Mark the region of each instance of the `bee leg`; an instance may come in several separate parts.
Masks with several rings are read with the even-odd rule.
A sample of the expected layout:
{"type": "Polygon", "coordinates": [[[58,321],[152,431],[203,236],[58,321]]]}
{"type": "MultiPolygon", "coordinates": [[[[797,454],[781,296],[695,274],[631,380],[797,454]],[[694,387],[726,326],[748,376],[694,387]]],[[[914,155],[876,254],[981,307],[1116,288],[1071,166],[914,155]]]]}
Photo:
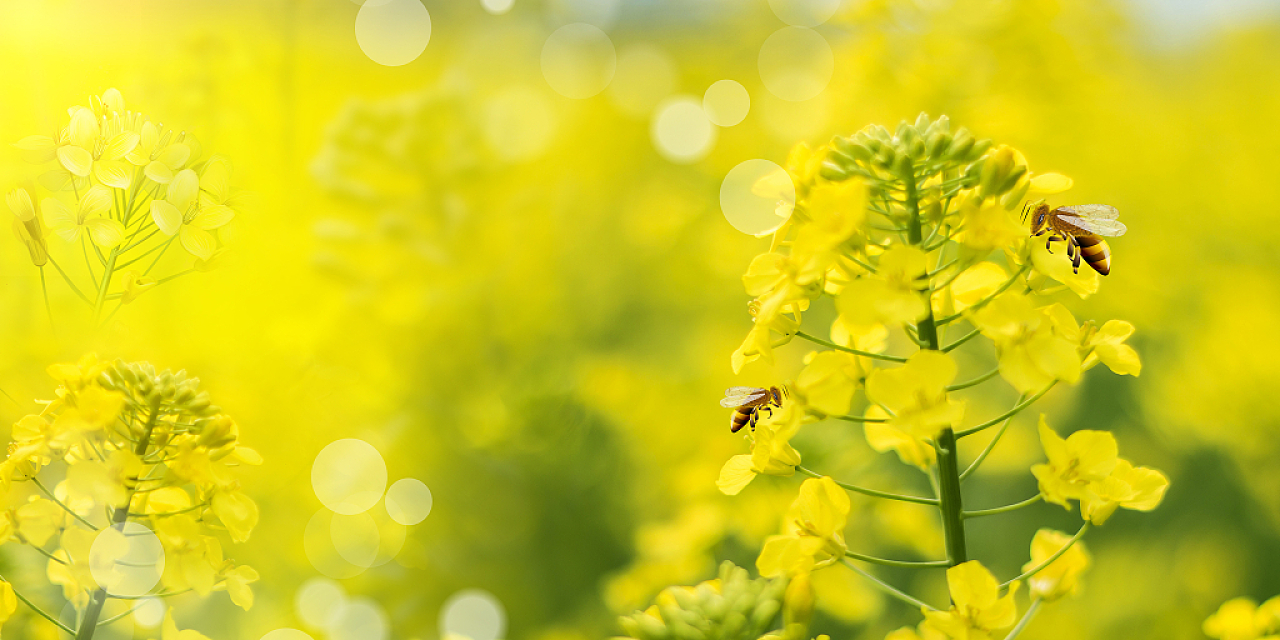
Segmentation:
{"type": "Polygon", "coordinates": [[[1049,236],[1046,242],[1046,250],[1050,253],[1052,253],[1051,247],[1051,243],[1055,241],[1061,241],[1062,239],[1055,234],[1049,236]]]}
{"type": "Polygon", "coordinates": [[[1073,263],[1073,272],[1078,274],[1082,256],[1082,252],[1074,237],[1071,237],[1070,244],[1073,250],[1072,265],[1073,263]]]}

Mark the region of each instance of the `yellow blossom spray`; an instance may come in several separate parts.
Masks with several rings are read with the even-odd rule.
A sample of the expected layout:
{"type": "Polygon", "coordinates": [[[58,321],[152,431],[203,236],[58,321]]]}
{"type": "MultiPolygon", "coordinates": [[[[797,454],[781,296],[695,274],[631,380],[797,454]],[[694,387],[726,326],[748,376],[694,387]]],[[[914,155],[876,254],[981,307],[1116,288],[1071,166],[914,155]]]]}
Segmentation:
{"type": "MultiPolygon", "coordinates": [[[[200,388],[199,380],[182,372],[158,371],[147,363],[102,362],[89,355],[76,364],[53,365],[48,371],[61,385],[41,413],[26,416],[14,425],[8,458],[0,463],[0,482],[5,490],[7,510],[0,514],[0,541],[22,543],[47,558],[47,580],[60,586],[69,606],[60,618],[14,589],[8,580],[0,577],[0,618],[7,619],[20,599],[35,613],[78,640],[91,640],[97,629],[133,612],[143,602],[194,591],[202,596],[224,589],[234,603],[247,610],[254,602],[250,585],[259,575],[248,565],[238,565],[223,555],[223,540],[245,542],[258,521],[258,507],[242,490],[236,473],[244,465],[261,464],[260,455],[239,443],[238,427],[200,388]],[[122,610],[106,617],[109,602],[122,610]]],[[[164,618],[165,637],[179,635],[170,609],[164,618]]],[[[189,629],[181,637],[205,638],[189,629]]]]}
{"type": "Polygon", "coordinates": [[[49,168],[36,179],[47,196],[37,199],[34,184],[8,190],[4,200],[14,215],[13,231],[28,250],[33,264],[39,269],[46,307],[52,320],[44,267],[51,264],[74,295],[90,309],[95,323],[105,321],[102,313],[108,304],[115,303],[107,318],[149,289],[187,274],[214,268],[234,234],[236,200],[230,189],[230,169],[225,157],[204,157],[195,137],[166,127],[139,113],[127,110],[119,90],[110,89],[90,98],[89,105],[71,107],[67,124],[52,135],[31,135],[15,143],[29,161],[49,168]],[[193,258],[189,268],[158,278],[151,273],[175,242],[193,258]],[[50,253],[48,236],[57,236],[65,248],[50,253]]]}
{"type": "MultiPolygon", "coordinates": [[[[1075,592],[1090,558],[1080,540],[1091,525],[1101,525],[1118,507],[1146,511],[1158,506],[1169,483],[1162,473],[1121,460],[1115,438],[1106,432],[1078,431],[1063,439],[1040,418],[1039,433],[1048,462],[1031,467],[1040,493],[1018,503],[987,509],[967,509],[962,483],[979,469],[1018,415],[1062,382],[1073,384],[1099,362],[1121,376],[1141,373],[1138,355],[1126,342],[1134,328],[1123,321],[1078,323],[1067,308],[1046,298],[1066,289],[1083,297],[1098,290],[1099,273],[1069,261],[1067,247],[1080,256],[1070,237],[1033,237],[1019,219],[1020,208],[1073,186],[1065,175],[1032,173],[1021,153],[924,115],[892,130],[876,125],[813,150],[801,144],[791,154],[784,174],[765,177],[758,191],[787,178],[795,185],[795,205],[778,209],[786,219],[773,235],[769,251],[754,258],[743,278],[754,326],[731,360],[735,373],[752,360],[773,361],[774,350],[798,338],[822,348],[807,355],[783,403],[758,419],[748,434],[751,451],[725,463],[717,485],[727,495],[741,492],[759,475],[808,475],[785,518],[784,533],[767,538],[756,562],[761,575],[795,580],[842,564],[924,615],[919,627],[894,630],[891,640],[1015,638],[1043,604],[1075,592]],[[872,450],[891,452],[928,476],[933,496],[902,494],[833,478],[803,465],[803,454],[790,443],[806,424],[835,419],[861,425],[872,450]],[[890,559],[851,549],[844,535],[850,512],[849,492],[938,510],[943,536],[942,558],[890,559]],[[1083,522],[1074,535],[1043,528],[1030,543],[1030,558],[1021,574],[1002,581],[969,553],[966,521],[1033,506],[1043,500],[1069,508],[1078,502],[1083,522]],[[935,606],[884,581],[862,564],[945,572],[951,603],[935,606]],[[962,392],[1000,381],[1021,394],[1011,408],[992,417],[971,418],[962,392]],[[985,343],[997,367],[959,381],[958,350],[980,351],[985,343]],[[802,324],[802,314],[827,299],[837,315],[826,337],[802,324]],[[974,453],[960,450],[963,440],[995,428],[995,435],[974,453]],[[1031,601],[1020,616],[1015,596],[1028,583],[1031,601]],[[914,351],[890,353],[891,335],[914,351]]],[[[714,632],[690,638],[721,637],[714,632]]]]}

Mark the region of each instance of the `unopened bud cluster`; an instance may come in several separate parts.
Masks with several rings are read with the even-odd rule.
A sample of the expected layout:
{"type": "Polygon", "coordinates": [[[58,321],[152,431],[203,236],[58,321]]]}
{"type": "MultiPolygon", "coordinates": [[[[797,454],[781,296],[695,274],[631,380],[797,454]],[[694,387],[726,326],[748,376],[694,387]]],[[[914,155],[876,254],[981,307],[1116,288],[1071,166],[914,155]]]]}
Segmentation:
{"type": "Polygon", "coordinates": [[[620,623],[630,638],[638,640],[756,640],[773,628],[783,608],[783,600],[788,584],[786,578],[751,579],[746,570],[725,561],[721,566],[717,579],[705,582],[695,587],[671,587],[664,590],[650,609],[620,618],[620,623]]]}

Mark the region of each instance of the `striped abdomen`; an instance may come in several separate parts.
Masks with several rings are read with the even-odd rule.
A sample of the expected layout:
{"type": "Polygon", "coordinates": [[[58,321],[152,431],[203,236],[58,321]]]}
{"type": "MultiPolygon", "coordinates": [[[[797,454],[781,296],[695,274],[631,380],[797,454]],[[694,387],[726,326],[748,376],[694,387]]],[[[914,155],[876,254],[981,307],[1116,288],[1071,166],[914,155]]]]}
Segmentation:
{"type": "Polygon", "coordinates": [[[1074,236],[1075,241],[1084,260],[1101,275],[1108,275],[1110,268],[1110,252],[1106,241],[1097,235],[1089,234],[1080,234],[1074,236]]]}
{"type": "Polygon", "coordinates": [[[731,417],[731,432],[736,433],[748,424],[757,408],[756,406],[743,406],[735,409],[731,417]]]}

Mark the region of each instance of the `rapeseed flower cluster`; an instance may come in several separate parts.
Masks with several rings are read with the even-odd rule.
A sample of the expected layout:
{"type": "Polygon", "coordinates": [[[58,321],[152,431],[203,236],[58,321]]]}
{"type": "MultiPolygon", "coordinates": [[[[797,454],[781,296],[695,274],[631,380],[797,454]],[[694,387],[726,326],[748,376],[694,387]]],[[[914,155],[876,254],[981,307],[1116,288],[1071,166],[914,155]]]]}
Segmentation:
{"type": "Polygon", "coordinates": [[[718,485],[725,494],[738,494],[758,475],[808,475],[784,521],[784,533],[766,539],[756,564],[762,575],[800,580],[836,564],[847,565],[879,588],[923,612],[921,624],[892,632],[891,640],[980,640],[1017,637],[1042,605],[1077,592],[1092,559],[1080,540],[1091,525],[1102,525],[1118,507],[1146,511],[1158,506],[1169,483],[1162,473],[1119,459],[1113,435],[1085,430],[1061,439],[1041,418],[1040,433],[1048,462],[1031,467],[1041,492],[1021,502],[993,509],[965,510],[960,483],[977,471],[1017,416],[1060,383],[1074,384],[1100,362],[1119,375],[1139,375],[1142,362],[1127,342],[1134,328],[1124,321],[1079,322],[1064,304],[1048,299],[1061,290],[1084,297],[1098,290],[1098,273],[1076,274],[1063,250],[1052,251],[1019,223],[1019,208],[1068,189],[1073,181],[1059,174],[1033,172],[1021,152],[952,128],[948,120],[923,115],[892,130],[875,125],[816,149],[798,146],[783,170],[760,181],[756,193],[776,192],[776,181],[789,179],[795,184],[796,202],[778,210],[788,218],[774,234],[768,251],[752,260],[744,277],[753,326],[730,362],[736,372],[753,360],[772,360],[774,350],[798,338],[822,348],[807,354],[781,406],[760,414],[754,430],[747,433],[751,453],[734,456],[723,468],[718,485]],[[803,454],[791,442],[806,425],[829,419],[861,424],[873,450],[890,453],[929,476],[933,496],[900,494],[837,480],[803,465],[803,454]],[[942,523],[945,555],[939,559],[901,560],[877,557],[851,548],[845,535],[850,513],[849,492],[937,508],[942,523]],[[1066,506],[1079,501],[1083,522],[1074,535],[1044,528],[1035,535],[1022,573],[1002,582],[980,561],[969,557],[965,521],[1030,507],[1042,500],[1066,506]],[[934,606],[886,583],[858,565],[864,564],[946,571],[950,606],[934,606]],[[999,378],[1021,396],[1010,409],[994,417],[976,416],[963,392],[999,378]],[[992,351],[997,367],[970,379],[960,379],[962,353],[992,351]],[[836,313],[829,332],[803,327],[802,311],[812,316],[823,303],[836,313]],[[961,440],[997,426],[996,434],[979,451],[961,452],[961,440]],[[890,353],[892,341],[916,346],[914,354],[890,353]],[[1015,598],[1024,584],[1031,603],[1021,611],[1015,598]]]}
{"type": "MultiPolygon", "coordinates": [[[[251,583],[259,579],[256,570],[224,556],[224,542],[246,542],[259,519],[258,506],[243,490],[237,473],[242,466],[262,463],[258,453],[240,443],[238,426],[200,387],[200,381],[182,371],[158,371],[148,363],[103,362],[90,354],[76,363],[53,365],[48,372],[61,385],[39,413],[25,416],[14,425],[7,459],[0,463],[0,485],[4,489],[6,510],[0,513],[0,542],[27,545],[47,558],[46,577],[76,610],[74,629],[30,600],[17,595],[36,613],[80,640],[92,638],[97,627],[112,620],[100,618],[107,601],[225,591],[233,603],[247,610],[255,602],[251,583]]],[[[0,583],[0,613],[5,618],[14,613],[15,587],[5,580],[0,583]]],[[[179,637],[170,609],[166,618],[164,637],[179,637]]],[[[204,635],[185,629],[180,637],[198,640],[204,635]]]]}
{"type": "Polygon", "coordinates": [[[138,112],[127,110],[121,93],[114,88],[90,97],[89,104],[70,107],[67,124],[50,135],[30,135],[14,144],[30,162],[48,167],[33,183],[8,190],[5,199],[14,216],[14,232],[27,249],[33,264],[39,269],[46,306],[50,308],[44,267],[51,264],[75,296],[92,309],[95,321],[100,321],[106,303],[115,302],[111,315],[152,287],[187,274],[212,269],[234,236],[234,221],[239,204],[230,187],[230,167],[225,157],[207,156],[193,136],[163,125],[138,112]],[[176,243],[193,258],[186,269],[161,277],[151,275],[168,250],[176,243]],[[67,247],[50,252],[49,236],[57,236],[67,247]]]}

